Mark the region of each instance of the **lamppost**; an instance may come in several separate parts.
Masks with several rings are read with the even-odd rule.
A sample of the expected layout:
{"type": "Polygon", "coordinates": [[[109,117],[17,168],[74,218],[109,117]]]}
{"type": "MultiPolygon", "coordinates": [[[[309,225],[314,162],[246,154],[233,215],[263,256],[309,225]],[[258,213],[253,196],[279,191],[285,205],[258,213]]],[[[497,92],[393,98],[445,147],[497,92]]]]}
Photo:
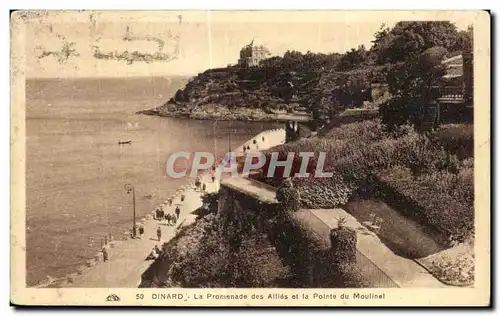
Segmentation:
{"type": "Polygon", "coordinates": [[[214,154],[213,152],[214,157],[217,157],[216,140],[216,127],[217,121],[216,119],[213,123],[213,132],[214,148],[214,154]]]}
{"type": "Polygon", "coordinates": [[[230,120],[228,121],[229,127],[229,152],[231,152],[231,137],[232,129],[231,131],[232,125],[231,123],[233,122],[230,120]]]}
{"type": "Polygon", "coordinates": [[[125,186],[124,187],[127,192],[127,194],[131,194],[129,193],[132,192],[133,198],[133,222],[132,233],[134,239],[136,236],[136,208],[135,203],[136,205],[135,198],[135,187],[131,184],[125,184],[125,186]]]}

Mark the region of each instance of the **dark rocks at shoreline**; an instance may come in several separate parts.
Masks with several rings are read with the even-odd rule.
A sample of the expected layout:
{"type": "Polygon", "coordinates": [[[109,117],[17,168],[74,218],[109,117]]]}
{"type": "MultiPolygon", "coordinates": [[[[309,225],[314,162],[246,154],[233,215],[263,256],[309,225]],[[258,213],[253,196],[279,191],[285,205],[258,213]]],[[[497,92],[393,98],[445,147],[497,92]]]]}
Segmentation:
{"type": "Polygon", "coordinates": [[[178,118],[201,120],[239,121],[270,122],[274,122],[278,121],[283,122],[289,120],[295,120],[301,122],[306,122],[310,119],[302,115],[286,114],[266,113],[262,111],[248,111],[248,109],[240,108],[230,111],[224,106],[216,107],[220,110],[209,112],[204,110],[194,105],[186,106],[179,108],[179,105],[174,106],[170,105],[164,105],[156,108],[138,111],[136,114],[152,115],[154,116],[178,118]]]}

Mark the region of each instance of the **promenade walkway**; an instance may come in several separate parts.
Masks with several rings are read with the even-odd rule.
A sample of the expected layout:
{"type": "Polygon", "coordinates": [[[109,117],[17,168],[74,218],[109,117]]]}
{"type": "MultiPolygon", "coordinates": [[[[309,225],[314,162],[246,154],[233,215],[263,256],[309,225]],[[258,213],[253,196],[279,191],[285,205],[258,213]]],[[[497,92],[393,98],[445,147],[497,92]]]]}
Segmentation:
{"type": "Polygon", "coordinates": [[[234,150],[237,156],[245,154],[244,153],[243,147],[248,147],[251,149],[244,151],[247,153],[256,153],[285,143],[286,137],[284,129],[275,129],[271,130],[263,131],[254,137],[238,147],[234,150]]]}
{"type": "MultiPolygon", "coordinates": [[[[168,226],[165,221],[161,223],[149,217],[149,218],[143,221],[143,226],[145,230],[143,239],[129,239],[125,241],[115,241],[112,247],[108,249],[109,259],[107,262],[97,262],[94,266],[86,268],[81,275],[72,274],[73,282],[65,284],[64,287],[105,288],[111,287],[126,288],[135,288],[140,284],[142,273],[148,268],[152,261],[145,260],[156,244],[161,249],[162,244],[172,239],[180,227],[188,225],[195,221],[196,216],[191,213],[202,205],[201,197],[202,193],[190,186],[186,186],[178,191],[174,197],[172,206],[164,205],[165,212],[173,214],[176,206],[179,205],[181,209],[180,217],[175,226],[168,226]],[[162,230],[162,239],[158,242],[156,230],[160,226],[162,230]],[[185,194],[185,199],[181,203],[181,195],[185,194]]],[[[212,182],[210,173],[202,176],[202,182],[206,184],[206,192],[213,192],[218,190],[219,186],[218,181],[212,182]]]]}

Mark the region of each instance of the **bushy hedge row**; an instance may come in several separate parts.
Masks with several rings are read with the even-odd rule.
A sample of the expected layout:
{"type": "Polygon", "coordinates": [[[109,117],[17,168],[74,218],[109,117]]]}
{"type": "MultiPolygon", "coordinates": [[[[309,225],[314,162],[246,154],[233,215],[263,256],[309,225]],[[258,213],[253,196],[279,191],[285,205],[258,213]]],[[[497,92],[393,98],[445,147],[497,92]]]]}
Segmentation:
{"type": "MultiPolygon", "coordinates": [[[[333,208],[343,204],[369,186],[368,180],[372,174],[382,170],[398,168],[407,169],[409,178],[403,183],[400,177],[391,184],[391,188],[417,201],[423,213],[417,216],[429,217],[428,224],[435,226],[452,239],[463,239],[471,230],[473,224],[474,176],[472,158],[461,160],[456,154],[461,144],[472,144],[472,135],[468,126],[456,126],[454,131],[442,132],[462,136],[454,138],[455,144],[443,135],[431,135],[421,134],[408,127],[399,128],[399,136],[388,135],[382,129],[379,121],[367,121],[358,123],[349,124],[333,129],[322,137],[302,140],[279,147],[285,157],[288,151],[326,152],[325,170],[333,173],[333,178],[294,178],[294,183],[300,194],[302,207],[311,208],[333,208]],[[454,217],[453,222],[445,217],[454,217]],[[442,145],[448,142],[448,148],[442,145]],[[465,132],[459,130],[465,128],[465,132]]],[[[461,157],[469,155],[461,153],[461,157]]]]}
{"type": "Polygon", "coordinates": [[[444,125],[437,131],[433,133],[433,139],[445,148],[449,152],[456,154],[460,159],[464,159],[468,158],[473,157],[474,153],[474,128],[473,124],[461,124],[459,125],[444,125]]]}
{"type": "Polygon", "coordinates": [[[388,193],[390,202],[397,203],[404,212],[409,212],[421,221],[429,226],[434,227],[448,238],[450,243],[462,242],[474,232],[473,184],[473,170],[464,166],[458,174],[440,172],[415,177],[408,168],[395,167],[376,174],[379,180],[375,187],[383,194],[388,193]]]}
{"type": "MultiPolygon", "coordinates": [[[[334,207],[344,204],[360,186],[364,185],[369,175],[374,171],[399,166],[410,168],[413,173],[417,175],[445,171],[455,174],[459,171],[460,161],[457,156],[445,150],[440,143],[434,141],[426,135],[420,134],[412,130],[407,130],[403,136],[393,137],[384,133],[377,120],[345,125],[334,129],[323,137],[303,140],[293,143],[284,145],[276,149],[285,157],[287,152],[295,152],[297,157],[299,152],[303,151],[316,153],[316,158],[319,152],[326,152],[324,170],[333,173],[333,178],[295,178],[294,182],[299,190],[302,202],[306,207],[317,208],[334,207]]],[[[300,161],[294,162],[294,169],[299,170],[300,161]]]]}
{"type": "Polygon", "coordinates": [[[342,205],[347,203],[353,192],[353,187],[349,186],[338,174],[331,178],[325,178],[311,179],[313,178],[296,179],[295,184],[300,193],[300,202],[304,208],[332,208],[333,205],[342,205]]]}

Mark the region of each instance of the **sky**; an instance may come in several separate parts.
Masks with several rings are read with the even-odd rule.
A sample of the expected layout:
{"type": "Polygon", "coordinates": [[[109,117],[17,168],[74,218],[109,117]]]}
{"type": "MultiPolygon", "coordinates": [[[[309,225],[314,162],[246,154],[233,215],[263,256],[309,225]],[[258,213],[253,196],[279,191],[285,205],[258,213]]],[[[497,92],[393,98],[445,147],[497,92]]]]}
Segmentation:
{"type": "Polygon", "coordinates": [[[268,48],[272,55],[281,55],[288,50],[297,50],[303,52],[342,53],[361,44],[369,48],[374,33],[384,24],[389,27],[401,20],[449,20],[455,23],[459,29],[464,29],[474,21],[470,12],[439,12],[425,11],[417,13],[408,11],[401,12],[365,11],[158,11],[78,11],[53,12],[23,14],[25,43],[25,77],[106,77],[194,75],[209,68],[222,67],[237,63],[240,49],[254,39],[268,48]],[[152,62],[136,61],[130,64],[123,60],[110,60],[96,59],[93,55],[97,46],[100,52],[124,51],[154,54],[158,49],[157,38],[165,42],[162,52],[172,57],[166,60],[152,62]],[[73,43],[74,53],[62,59],[57,56],[64,42],[73,43]],[[131,42],[123,39],[126,34],[132,37],[131,42]],[[44,56],[42,52],[53,52],[57,54],[44,56]]]}

